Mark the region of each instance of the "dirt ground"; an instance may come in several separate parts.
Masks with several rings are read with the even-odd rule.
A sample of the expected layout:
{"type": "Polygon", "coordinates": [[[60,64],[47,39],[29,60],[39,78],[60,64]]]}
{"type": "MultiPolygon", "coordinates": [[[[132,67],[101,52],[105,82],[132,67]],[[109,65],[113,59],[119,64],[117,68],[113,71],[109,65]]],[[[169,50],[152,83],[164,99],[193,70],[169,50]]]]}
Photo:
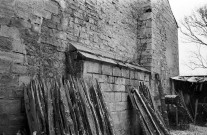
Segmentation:
{"type": "Polygon", "coordinates": [[[192,125],[190,125],[189,129],[185,130],[180,131],[182,130],[171,130],[171,135],[207,135],[207,127],[203,127],[192,125]]]}

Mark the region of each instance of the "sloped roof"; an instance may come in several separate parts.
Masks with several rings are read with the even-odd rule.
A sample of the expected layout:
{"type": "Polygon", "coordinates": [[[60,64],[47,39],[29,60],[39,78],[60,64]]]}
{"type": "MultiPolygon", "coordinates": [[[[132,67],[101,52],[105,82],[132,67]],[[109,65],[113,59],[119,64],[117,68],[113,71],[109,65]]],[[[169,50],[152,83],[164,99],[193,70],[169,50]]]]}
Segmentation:
{"type": "Polygon", "coordinates": [[[144,68],[139,65],[134,63],[130,63],[126,61],[125,60],[124,58],[115,54],[93,48],[89,48],[80,43],[74,42],[70,42],[69,51],[77,51],[80,56],[84,59],[87,59],[94,60],[111,64],[128,68],[136,70],[139,70],[145,72],[151,73],[150,71],[144,68]]]}
{"type": "Polygon", "coordinates": [[[174,77],[171,77],[172,80],[183,81],[187,82],[198,83],[207,82],[207,76],[178,76],[174,77]]]}

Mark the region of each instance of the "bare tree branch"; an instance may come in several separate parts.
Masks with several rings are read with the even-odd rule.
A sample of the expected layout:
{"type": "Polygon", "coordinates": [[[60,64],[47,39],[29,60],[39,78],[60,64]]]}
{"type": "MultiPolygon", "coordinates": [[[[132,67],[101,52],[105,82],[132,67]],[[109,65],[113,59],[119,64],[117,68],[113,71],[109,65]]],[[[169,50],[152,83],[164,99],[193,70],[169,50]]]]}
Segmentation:
{"type": "Polygon", "coordinates": [[[207,6],[205,6],[200,8],[191,15],[184,18],[183,22],[181,22],[181,32],[184,36],[185,37],[185,41],[189,43],[193,43],[198,45],[197,51],[191,52],[192,54],[191,59],[189,62],[189,63],[188,67],[194,70],[194,69],[199,68],[207,68],[207,59],[202,56],[201,51],[201,46],[207,46],[207,6]]]}

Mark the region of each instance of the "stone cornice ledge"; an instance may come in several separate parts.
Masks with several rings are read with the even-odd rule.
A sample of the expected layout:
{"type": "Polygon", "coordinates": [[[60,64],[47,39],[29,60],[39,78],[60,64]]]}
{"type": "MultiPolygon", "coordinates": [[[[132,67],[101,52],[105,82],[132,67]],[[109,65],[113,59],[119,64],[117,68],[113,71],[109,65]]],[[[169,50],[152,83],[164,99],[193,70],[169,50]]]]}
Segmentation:
{"type": "Polygon", "coordinates": [[[123,57],[116,54],[115,54],[101,50],[92,48],[89,48],[80,43],[74,42],[70,42],[69,45],[69,51],[74,52],[76,51],[78,54],[79,58],[84,59],[88,59],[97,61],[102,62],[119,66],[132,69],[135,70],[143,71],[144,72],[151,73],[150,71],[144,68],[139,65],[132,63],[134,64],[127,62],[128,57],[127,59],[123,57]]]}

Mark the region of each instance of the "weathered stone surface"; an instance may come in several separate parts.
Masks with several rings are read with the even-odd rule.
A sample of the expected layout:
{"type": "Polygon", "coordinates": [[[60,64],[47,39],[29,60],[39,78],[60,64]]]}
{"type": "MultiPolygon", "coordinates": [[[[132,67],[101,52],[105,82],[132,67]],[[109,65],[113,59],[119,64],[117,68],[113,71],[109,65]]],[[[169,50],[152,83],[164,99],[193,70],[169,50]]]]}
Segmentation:
{"type": "Polygon", "coordinates": [[[12,73],[19,74],[26,74],[27,72],[27,66],[22,65],[18,64],[13,64],[11,67],[11,69],[12,73]]]}
{"type": "MultiPolygon", "coordinates": [[[[116,111],[121,111],[129,109],[128,108],[128,103],[126,102],[120,102],[116,103],[116,111]]],[[[121,119],[122,119],[122,118],[121,117],[121,119]]]]}
{"type": "Polygon", "coordinates": [[[109,103],[112,102],[116,101],[115,100],[115,93],[113,92],[105,92],[103,93],[104,95],[105,101],[109,103]]]}
{"type": "Polygon", "coordinates": [[[0,35],[0,49],[4,51],[11,51],[12,49],[12,40],[8,38],[2,37],[0,35]]]}
{"type": "Polygon", "coordinates": [[[123,92],[121,96],[122,96],[121,99],[122,97],[121,101],[123,102],[126,102],[127,101],[128,95],[127,93],[123,92]]]}
{"type": "Polygon", "coordinates": [[[101,65],[100,64],[95,62],[85,61],[84,63],[84,67],[85,67],[83,72],[86,73],[101,73],[101,65]]]}
{"type": "Polygon", "coordinates": [[[21,101],[19,100],[0,100],[0,114],[20,114],[21,112],[21,101]]]}
{"type": "Polygon", "coordinates": [[[139,80],[143,81],[144,79],[144,72],[140,72],[139,74],[138,72],[138,80],[139,80]]]}
{"type": "Polygon", "coordinates": [[[130,76],[129,69],[122,68],[122,76],[126,78],[129,78],[130,76]]]}
{"type": "Polygon", "coordinates": [[[107,75],[112,75],[112,66],[110,65],[102,65],[102,74],[107,75]]]}
{"type": "Polygon", "coordinates": [[[100,83],[101,90],[104,91],[113,91],[113,84],[104,83],[100,83]]]}
{"type": "Polygon", "coordinates": [[[126,90],[125,87],[126,89],[125,85],[120,84],[118,85],[114,84],[113,87],[114,92],[115,91],[119,91],[124,92],[126,90]]]}
{"type": "Polygon", "coordinates": [[[58,6],[55,2],[51,1],[47,1],[46,0],[44,9],[52,13],[57,14],[58,14],[58,10],[59,12],[58,6]]]}
{"type": "Polygon", "coordinates": [[[0,59],[0,73],[9,73],[11,66],[11,61],[6,60],[2,59],[0,59]]]}
{"type": "Polygon", "coordinates": [[[122,72],[121,68],[117,67],[113,67],[113,76],[120,76],[118,77],[122,76],[122,73],[121,70],[122,72]]]}
{"type": "MultiPolygon", "coordinates": [[[[7,134],[15,134],[20,128],[24,129],[23,114],[20,113],[20,100],[23,96],[22,86],[29,83],[31,78],[37,74],[46,77],[52,77],[70,73],[67,68],[69,64],[64,52],[68,52],[68,44],[71,42],[80,42],[84,47],[91,48],[95,48],[103,52],[97,55],[98,57],[106,52],[109,54],[103,56],[116,59],[125,63],[140,63],[147,67],[154,72],[161,73],[167,85],[167,78],[172,75],[177,75],[178,60],[174,59],[175,63],[171,62],[172,54],[177,58],[177,40],[175,20],[172,17],[169,6],[166,1],[160,1],[164,6],[154,4],[154,0],[150,1],[144,0],[144,5],[139,4],[139,1],[131,0],[126,2],[116,1],[105,1],[87,0],[85,4],[80,1],[62,0],[40,0],[36,1],[30,0],[1,0],[0,3],[0,81],[0,110],[5,113],[13,111],[17,114],[7,117],[0,124],[0,135],[2,130],[7,134]],[[143,13],[140,19],[141,21],[137,23],[137,18],[132,15],[136,10],[132,9],[131,5],[137,5],[151,7],[151,12],[143,13]],[[8,119],[13,122],[7,127],[8,119]]],[[[82,60],[76,59],[72,61],[78,76],[97,78],[105,95],[106,101],[109,102],[108,106],[115,124],[117,134],[129,135],[130,128],[129,125],[128,112],[126,86],[130,85],[137,86],[137,80],[140,80],[150,85],[150,78],[144,73],[120,66],[118,61],[116,66],[114,65],[96,61],[91,62],[87,61],[83,64],[82,60]]],[[[2,113],[0,120],[4,115],[2,113]]]]}
{"type": "Polygon", "coordinates": [[[123,84],[124,86],[126,79],[125,78],[117,77],[115,77],[114,83],[120,85],[118,84],[123,84]]]}
{"type": "Polygon", "coordinates": [[[110,112],[116,112],[116,107],[115,103],[108,103],[107,105],[110,112]]]}
{"type": "Polygon", "coordinates": [[[8,25],[10,22],[10,18],[6,18],[0,17],[0,25],[8,25]]]}
{"type": "Polygon", "coordinates": [[[115,99],[115,102],[121,102],[122,100],[122,93],[120,92],[116,92],[114,93],[115,97],[114,101],[115,99]]]}

